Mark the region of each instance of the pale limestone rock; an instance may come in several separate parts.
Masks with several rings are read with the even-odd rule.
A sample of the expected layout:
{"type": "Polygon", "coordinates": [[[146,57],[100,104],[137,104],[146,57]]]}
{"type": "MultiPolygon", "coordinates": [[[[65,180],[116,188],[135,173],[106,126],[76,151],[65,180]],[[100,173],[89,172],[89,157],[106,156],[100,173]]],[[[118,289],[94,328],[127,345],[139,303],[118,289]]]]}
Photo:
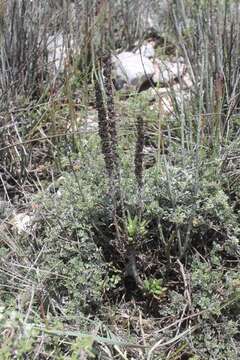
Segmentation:
{"type": "Polygon", "coordinates": [[[133,52],[124,52],[113,56],[112,60],[113,62],[113,77],[115,84],[116,89],[119,90],[123,88],[132,88],[138,90],[144,82],[152,78],[154,71],[154,67],[151,61],[147,57],[132,53],[133,52]]]}
{"type": "Polygon", "coordinates": [[[146,58],[150,59],[154,58],[155,54],[154,43],[152,42],[145,42],[140,48],[135,51],[135,54],[146,57],[146,58]]]}
{"type": "Polygon", "coordinates": [[[184,103],[188,103],[190,99],[190,94],[189,90],[184,90],[182,89],[180,84],[174,84],[174,85],[170,87],[159,88],[151,88],[147,90],[149,98],[151,103],[153,103],[152,108],[153,110],[157,106],[159,111],[164,115],[169,116],[173,115],[175,110],[174,108],[176,104],[177,103],[179,107],[183,106],[184,103]]]}
{"type": "Polygon", "coordinates": [[[159,83],[167,85],[172,84],[174,80],[178,80],[183,76],[186,71],[186,65],[180,62],[163,61],[163,60],[156,59],[154,62],[154,73],[153,78],[152,78],[154,83],[159,83]]]}

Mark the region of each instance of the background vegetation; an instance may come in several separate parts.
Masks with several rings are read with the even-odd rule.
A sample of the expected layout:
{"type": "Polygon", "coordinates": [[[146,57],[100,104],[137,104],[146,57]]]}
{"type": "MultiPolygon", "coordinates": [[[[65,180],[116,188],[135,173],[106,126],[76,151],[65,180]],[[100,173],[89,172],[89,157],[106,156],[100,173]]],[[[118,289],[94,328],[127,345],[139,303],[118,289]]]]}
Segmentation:
{"type": "Polygon", "coordinates": [[[174,360],[239,359],[240,261],[240,177],[239,98],[240,11],[238,1],[222,0],[140,1],[47,1],[14,0],[0,2],[1,51],[0,58],[0,155],[1,224],[0,241],[0,295],[0,358],[5,359],[168,359],[174,360]],[[174,87],[169,87],[169,95],[174,105],[172,116],[163,112],[164,99],[158,86],[153,89],[157,99],[152,106],[150,91],[126,94],[112,91],[110,54],[118,50],[131,50],[153,35],[158,39],[159,57],[183,57],[193,85],[186,100],[181,82],[177,93],[174,87]],[[16,220],[24,220],[24,229],[19,228],[16,220]],[[59,33],[62,40],[59,54],[59,33]]]}

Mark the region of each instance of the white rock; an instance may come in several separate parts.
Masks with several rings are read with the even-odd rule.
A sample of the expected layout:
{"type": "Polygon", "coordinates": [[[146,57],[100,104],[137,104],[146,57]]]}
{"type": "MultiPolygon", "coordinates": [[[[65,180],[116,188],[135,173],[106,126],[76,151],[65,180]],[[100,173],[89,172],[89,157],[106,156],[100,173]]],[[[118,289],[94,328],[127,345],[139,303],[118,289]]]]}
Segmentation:
{"type": "Polygon", "coordinates": [[[191,89],[193,85],[193,82],[189,73],[187,73],[180,79],[179,83],[180,82],[182,89],[187,90],[187,89],[191,89]]]}
{"type": "Polygon", "coordinates": [[[161,60],[156,59],[154,63],[154,73],[153,78],[152,78],[154,83],[170,84],[176,79],[180,79],[183,75],[186,70],[186,65],[182,63],[178,62],[163,61],[161,60]]]}
{"type": "Polygon", "coordinates": [[[152,42],[149,42],[144,44],[139,48],[141,49],[137,49],[137,51],[135,53],[141,56],[143,56],[150,59],[155,57],[155,51],[154,46],[152,42]]]}
{"type": "Polygon", "coordinates": [[[148,94],[150,100],[155,102],[154,107],[157,105],[159,110],[163,115],[170,116],[174,114],[175,110],[175,106],[176,104],[181,108],[184,104],[188,104],[188,103],[190,99],[190,91],[181,89],[180,85],[179,84],[175,84],[170,88],[151,88],[147,90],[148,94]]]}
{"type": "Polygon", "coordinates": [[[133,52],[123,52],[113,56],[112,60],[113,64],[113,78],[115,81],[115,85],[118,91],[124,87],[128,88],[133,88],[137,91],[146,80],[151,79],[154,73],[154,67],[151,61],[147,57],[132,53],[133,52]]]}

